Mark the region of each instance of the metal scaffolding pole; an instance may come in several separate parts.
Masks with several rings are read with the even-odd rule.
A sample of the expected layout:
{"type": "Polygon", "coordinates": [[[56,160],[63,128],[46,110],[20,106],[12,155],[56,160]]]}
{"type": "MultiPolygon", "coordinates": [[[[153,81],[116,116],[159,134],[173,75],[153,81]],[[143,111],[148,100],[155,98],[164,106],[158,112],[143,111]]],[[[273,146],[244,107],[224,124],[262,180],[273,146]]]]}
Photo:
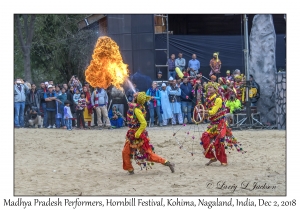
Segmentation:
{"type": "Polygon", "coordinates": [[[244,35],[245,47],[244,51],[245,61],[245,67],[246,85],[246,109],[247,119],[246,123],[250,125],[251,123],[252,125],[251,114],[251,110],[249,96],[250,79],[249,76],[249,48],[248,31],[248,19],[246,14],[244,14],[244,35]]]}

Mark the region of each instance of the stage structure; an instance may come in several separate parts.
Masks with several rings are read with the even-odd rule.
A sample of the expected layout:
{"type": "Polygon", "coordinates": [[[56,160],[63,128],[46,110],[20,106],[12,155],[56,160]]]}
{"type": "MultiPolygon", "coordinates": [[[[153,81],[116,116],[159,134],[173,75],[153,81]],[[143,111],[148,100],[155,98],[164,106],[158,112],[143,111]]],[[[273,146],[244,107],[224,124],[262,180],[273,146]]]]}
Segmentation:
{"type": "MultiPolygon", "coordinates": [[[[245,44],[243,29],[243,15],[239,14],[212,15],[174,14],[118,14],[111,14],[103,15],[97,14],[88,17],[78,23],[79,30],[93,30],[100,36],[106,35],[111,37],[119,46],[124,62],[128,64],[130,70],[136,81],[139,90],[146,91],[151,85],[151,81],[164,80],[168,80],[168,69],[166,63],[170,55],[174,53],[176,58],[181,51],[186,61],[186,67],[194,52],[201,64],[200,71],[203,75],[208,77],[210,71],[209,62],[212,57],[213,52],[218,51],[222,62],[221,76],[225,76],[226,70],[231,70],[240,69],[242,73],[245,73],[245,55],[243,51],[245,44]],[[156,75],[159,70],[163,72],[163,77],[159,80],[156,75]]],[[[251,31],[249,39],[250,45],[249,51],[250,55],[249,68],[249,74],[252,74],[262,89],[261,98],[256,106],[261,115],[261,121],[265,123],[276,124],[275,91],[275,73],[279,68],[286,69],[285,58],[286,51],[285,40],[286,29],[284,15],[252,15],[248,15],[249,22],[247,35],[251,31]],[[274,42],[266,40],[271,37],[274,42]],[[261,23],[265,27],[258,27],[261,23]],[[268,31],[268,34],[264,33],[263,30],[268,31]],[[266,97],[269,100],[261,100],[266,97]]],[[[122,103],[126,104],[125,98],[122,103]]],[[[116,103],[121,103],[119,99],[116,103]]]]}

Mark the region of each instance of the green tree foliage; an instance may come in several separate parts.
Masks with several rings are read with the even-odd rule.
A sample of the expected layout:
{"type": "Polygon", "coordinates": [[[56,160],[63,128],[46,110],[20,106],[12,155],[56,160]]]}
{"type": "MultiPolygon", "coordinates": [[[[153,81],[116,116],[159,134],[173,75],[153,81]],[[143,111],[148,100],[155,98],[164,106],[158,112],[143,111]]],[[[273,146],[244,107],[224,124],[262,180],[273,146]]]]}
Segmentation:
{"type": "MultiPolygon", "coordinates": [[[[77,23],[89,15],[78,15],[70,14],[56,15],[50,14],[52,15],[36,15],[36,21],[34,30],[34,34],[31,51],[31,56],[32,74],[33,82],[37,83],[51,79],[56,83],[64,83],[68,82],[72,75],[77,75],[81,81],[84,81],[84,72],[90,61],[92,52],[97,39],[99,35],[97,32],[98,26],[89,30],[78,31],[77,23]]],[[[20,49],[15,45],[15,74],[19,76],[21,72],[20,49]]]]}

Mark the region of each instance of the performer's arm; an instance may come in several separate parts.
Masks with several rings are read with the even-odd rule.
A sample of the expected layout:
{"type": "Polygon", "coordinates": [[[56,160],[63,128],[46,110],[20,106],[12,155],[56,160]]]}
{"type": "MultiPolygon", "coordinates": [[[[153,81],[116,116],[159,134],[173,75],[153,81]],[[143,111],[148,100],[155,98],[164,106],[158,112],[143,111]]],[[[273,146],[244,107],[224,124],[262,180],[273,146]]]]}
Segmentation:
{"type": "Polygon", "coordinates": [[[222,103],[222,99],[221,98],[217,98],[215,101],[215,105],[208,111],[209,115],[215,115],[217,112],[220,107],[221,109],[222,103]]]}
{"type": "Polygon", "coordinates": [[[134,112],[137,118],[140,123],[140,127],[139,128],[136,132],[135,134],[135,138],[139,138],[141,134],[147,126],[147,123],[142,112],[139,108],[135,108],[134,112]]]}

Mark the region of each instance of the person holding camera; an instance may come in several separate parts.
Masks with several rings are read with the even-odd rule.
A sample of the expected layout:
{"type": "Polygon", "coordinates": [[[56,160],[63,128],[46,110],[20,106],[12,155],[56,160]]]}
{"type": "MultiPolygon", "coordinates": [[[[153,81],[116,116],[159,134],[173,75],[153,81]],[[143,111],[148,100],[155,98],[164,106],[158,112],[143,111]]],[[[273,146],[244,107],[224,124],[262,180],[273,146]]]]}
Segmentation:
{"type": "Polygon", "coordinates": [[[230,113],[227,113],[225,116],[227,120],[229,126],[231,120],[233,120],[233,116],[236,112],[237,113],[241,111],[241,104],[240,100],[236,98],[235,94],[233,94],[231,95],[229,100],[227,100],[226,105],[227,109],[228,107],[230,111],[230,113]]]}
{"type": "Polygon", "coordinates": [[[28,86],[24,85],[24,81],[20,78],[17,78],[15,82],[14,89],[14,124],[15,128],[25,127],[24,126],[24,114],[26,97],[26,93],[29,89],[28,86]]]}

